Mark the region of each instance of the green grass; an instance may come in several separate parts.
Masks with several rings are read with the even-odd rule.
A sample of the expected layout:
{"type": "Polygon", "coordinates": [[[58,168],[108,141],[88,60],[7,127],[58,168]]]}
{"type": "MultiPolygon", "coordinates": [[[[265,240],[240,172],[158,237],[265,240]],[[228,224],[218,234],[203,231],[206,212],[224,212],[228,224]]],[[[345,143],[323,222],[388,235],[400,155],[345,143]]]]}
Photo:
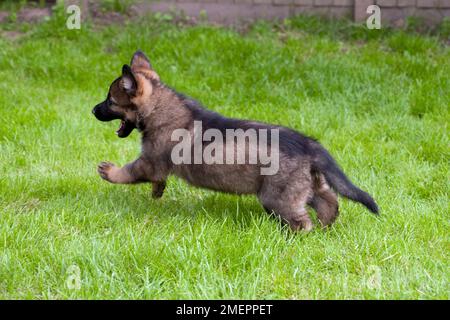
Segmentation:
{"type": "Polygon", "coordinates": [[[67,31],[60,17],[31,28],[28,34],[16,40],[0,39],[0,104],[2,121],[0,132],[0,298],[65,299],[92,298],[245,298],[306,299],[345,298],[449,299],[449,102],[450,83],[449,50],[438,38],[399,31],[371,31],[349,24],[320,23],[315,18],[296,18],[282,25],[257,23],[244,34],[227,29],[201,25],[183,28],[152,20],[99,29],[84,25],[82,31],[67,31]],[[354,182],[374,195],[382,210],[378,219],[360,205],[341,199],[339,220],[328,230],[316,229],[308,234],[292,234],[266,215],[254,197],[240,197],[196,189],[175,178],[170,179],[164,197],[158,201],[151,200],[149,185],[125,186],[108,184],[96,174],[98,162],[109,160],[121,165],[136,158],[140,150],[139,134],[133,133],[128,139],[118,139],[114,133],[118,123],[101,123],[91,115],[91,108],[106,97],[108,87],[137,48],[144,50],[165,82],[227,116],[248,118],[286,125],[318,138],[335,157],[354,182]],[[67,284],[73,264],[79,269],[81,285],[79,291],[67,284]]]}

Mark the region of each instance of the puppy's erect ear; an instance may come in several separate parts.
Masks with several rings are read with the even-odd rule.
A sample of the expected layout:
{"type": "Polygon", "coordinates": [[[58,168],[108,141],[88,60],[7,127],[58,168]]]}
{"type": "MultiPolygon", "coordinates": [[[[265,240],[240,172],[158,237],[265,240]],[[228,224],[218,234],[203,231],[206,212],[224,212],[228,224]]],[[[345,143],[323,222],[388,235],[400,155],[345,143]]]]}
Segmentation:
{"type": "Polygon", "coordinates": [[[142,51],[139,50],[135,52],[131,61],[131,70],[136,73],[139,73],[143,75],[148,79],[158,82],[160,81],[159,75],[153,70],[150,61],[142,51]]]}
{"type": "Polygon", "coordinates": [[[144,53],[140,50],[139,50],[134,53],[134,54],[131,61],[131,67],[133,70],[138,69],[152,69],[151,63],[144,53]]]}
{"type": "Polygon", "coordinates": [[[120,87],[125,90],[127,94],[133,96],[136,94],[137,86],[137,82],[135,77],[129,65],[124,65],[122,69],[122,76],[120,82],[120,87]]]}

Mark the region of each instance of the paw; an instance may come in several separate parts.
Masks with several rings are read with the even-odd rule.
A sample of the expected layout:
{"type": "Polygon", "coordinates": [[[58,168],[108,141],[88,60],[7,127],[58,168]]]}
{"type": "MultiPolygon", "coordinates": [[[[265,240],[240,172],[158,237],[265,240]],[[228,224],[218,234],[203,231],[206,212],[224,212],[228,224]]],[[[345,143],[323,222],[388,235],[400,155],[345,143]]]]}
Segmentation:
{"type": "Polygon", "coordinates": [[[163,190],[153,190],[152,193],[152,197],[153,199],[157,199],[162,197],[164,192],[163,190]]]}
{"type": "Polygon", "coordinates": [[[304,215],[296,216],[288,220],[289,225],[293,231],[299,231],[303,233],[308,233],[313,230],[314,225],[308,215],[304,215]]]}
{"type": "Polygon", "coordinates": [[[103,179],[112,183],[114,183],[113,176],[114,178],[114,173],[118,168],[113,164],[109,162],[101,162],[98,166],[97,170],[99,174],[103,179]]]}
{"type": "Polygon", "coordinates": [[[302,232],[307,233],[308,233],[313,230],[314,225],[313,224],[311,221],[305,221],[303,222],[302,223],[302,232]]]}

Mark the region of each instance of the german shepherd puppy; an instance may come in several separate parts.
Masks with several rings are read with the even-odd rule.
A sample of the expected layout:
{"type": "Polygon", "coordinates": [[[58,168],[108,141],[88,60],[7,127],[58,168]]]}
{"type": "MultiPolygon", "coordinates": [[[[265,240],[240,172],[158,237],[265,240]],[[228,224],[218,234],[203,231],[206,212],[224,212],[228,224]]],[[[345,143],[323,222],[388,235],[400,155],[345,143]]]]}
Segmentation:
{"type": "MultiPolygon", "coordinates": [[[[167,177],[173,174],[186,180],[192,185],[219,191],[238,194],[256,194],[265,210],[278,216],[294,230],[311,230],[313,225],[306,209],[307,204],[314,208],[322,225],[327,226],[333,223],[338,215],[338,200],[336,192],[347,198],[361,203],[374,213],[378,213],[377,205],[370,195],[353,185],[326,150],[315,140],[288,128],[252,121],[227,118],[204,108],[197,102],[179,93],[165,85],[152,67],[150,61],[141,51],[137,51],[132,58],[130,66],[124,64],[121,76],[112,82],[106,100],[96,105],[92,111],[96,118],[101,121],[121,120],[117,135],[122,138],[127,137],[136,127],[142,134],[142,152],[138,159],[122,167],[106,162],[99,163],[98,172],[102,178],[112,183],[121,184],[128,184],[149,182],[153,184],[153,197],[158,198],[163,195],[167,177]],[[194,121],[201,121],[204,129],[216,129],[223,133],[230,129],[276,129],[279,133],[279,170],[273,175],[264,175],[260,174],[261,163],[251,164],[175,164],[171,158],[172,149],[178,143],[171,138],[174,130],[182,128],[194,135],[194,121]]],[[[225,149],[247,154],[260,146],[248,145],[242,150],[236,150],[237,144],[224,141],[225,149]]]]}

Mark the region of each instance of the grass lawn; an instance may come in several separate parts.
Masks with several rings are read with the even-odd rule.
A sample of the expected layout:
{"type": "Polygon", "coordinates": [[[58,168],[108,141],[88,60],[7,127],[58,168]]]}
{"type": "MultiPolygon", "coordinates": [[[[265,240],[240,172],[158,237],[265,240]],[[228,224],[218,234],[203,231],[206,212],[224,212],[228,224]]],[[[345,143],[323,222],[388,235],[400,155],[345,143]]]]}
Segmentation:
{"type": "Polygon", "coordinates": [[[92,298],[178,298],[311,299],[338,298],[448,299],[450,290],[449,243],[449,133],[450,51],[441,38],[400,31],[371,31],[342,22],[325,22],[311,18],[296,18],[279,25],[258,23],[244,31],[201,25],[183,27],[153,19],[106,27],[84,26],[81,31],[66,31],[64,21],[57,17],[42,24],[25,27],[27,34],[16,39],[0,38],[0,111],[0,298],[67,299],[92,298]],[[334,156],[355,183],[373,195],[382,210],[378,219],[360,205],[341,199],[339,220],[328,230],[314,229],[310,234],[293,234],[268,217],[254,197],[228,195],[194,188],[175,178],[170,178],[165,195],[159,200],[150,199],[150,185],[125,186],[108,184],[97,175],[97,163],[106,160],[122,165],[136,158],[140,150],[140,138],[136,130],[128,139],[118,139],[115,134],[119,122],[101,123],[91,115],[91,108],[106,97],[108,86],[138,47],[146,52],[163,80],[178,90],[199,100],[206,106],[227,116],[253,119],[286,125],[319,139],[334,156]]]}

